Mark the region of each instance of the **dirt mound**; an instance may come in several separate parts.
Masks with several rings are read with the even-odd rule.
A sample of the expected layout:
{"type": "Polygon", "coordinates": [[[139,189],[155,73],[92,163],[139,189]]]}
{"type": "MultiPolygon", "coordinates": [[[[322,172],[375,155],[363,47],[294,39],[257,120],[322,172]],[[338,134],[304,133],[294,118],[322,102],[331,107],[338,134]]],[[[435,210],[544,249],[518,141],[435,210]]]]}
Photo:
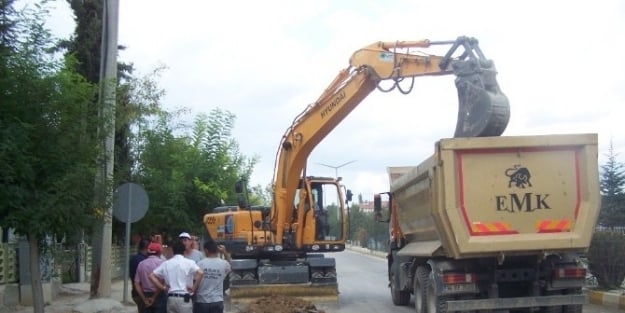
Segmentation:
{"type": "Polygon", "coordinates": [[[239,313],[325,313],[325,310],[319,310],[309,301],[298,298],[279,295],[257,298],[248,304],[244,309],[239,311],[239,313]]]}

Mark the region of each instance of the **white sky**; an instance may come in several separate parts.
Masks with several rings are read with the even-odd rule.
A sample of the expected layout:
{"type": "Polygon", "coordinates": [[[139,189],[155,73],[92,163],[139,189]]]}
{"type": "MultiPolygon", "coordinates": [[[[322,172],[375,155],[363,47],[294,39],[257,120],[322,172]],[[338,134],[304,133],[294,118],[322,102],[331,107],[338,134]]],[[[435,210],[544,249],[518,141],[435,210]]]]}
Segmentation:
{"type": "MultiPolygon", "coordinates": [[[[119,55],[121,61],[134,63],[140,73],[147,73],[162,63],[168,67],[159,83],[167,92],[163,105],[168,108],[190,107],[194,113],[208,112],[216,106],[236,114],[235,134],[243,154],[261,156],[250,183],[265,186],[271,181],[276,151],[282,135],[295,116],[318,97],[356,50],[373,42],[417,39],[448,40],[464,35],[477,37],[486,56],[494,60],[499,72],[498,83],[510,101],[512,114],[505,135],[522,135],[590,132],[599,134],[601,165],[612,140],[620,162],[625,161],[625,3],[620,0],[588,1],[575,0],[547,1],[396,1],[390,0],[304,1],[276,0],[254,1],[208,1],[120,0],[119,43],[128,48],[119,55]]],[[[415,90],[409,95],[374,92],[321,143],[309,158],[308,175],[334,176],[335,170],[315,163],[335,165],[357,160],[337,170],[348,188],[370,200],[374,193],[388,190],[387,166],[416,165],[432,154],[436,139],[453,136],[457,111],[457,96],[452,76],[426,77],[415,80],[415,90]]],[[[74,31],[70,12],[65,1],[56,1],[50,26],[60,37],[74,31]]]]}

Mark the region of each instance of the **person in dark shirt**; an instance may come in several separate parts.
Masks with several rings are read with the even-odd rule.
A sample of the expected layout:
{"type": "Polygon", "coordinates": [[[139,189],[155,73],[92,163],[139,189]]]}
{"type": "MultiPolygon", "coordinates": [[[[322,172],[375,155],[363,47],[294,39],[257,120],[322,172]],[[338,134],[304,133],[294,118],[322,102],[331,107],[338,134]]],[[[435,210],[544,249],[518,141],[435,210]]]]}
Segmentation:
{"type": "Polygon", "coordinates": [[[130,258],[129,263],[129,278],[131,282],[132,288],[131,293],[133,300],[137,305],[138,313],[144,313],[145,309],[145,305],[143,301],[140,296],[135,289],[134,285],[134,281],[137,269],[139,263],[147,258],[147,248],[150,241],[146,239],[141,239],[138,244],[138,252],[130,258]]]}

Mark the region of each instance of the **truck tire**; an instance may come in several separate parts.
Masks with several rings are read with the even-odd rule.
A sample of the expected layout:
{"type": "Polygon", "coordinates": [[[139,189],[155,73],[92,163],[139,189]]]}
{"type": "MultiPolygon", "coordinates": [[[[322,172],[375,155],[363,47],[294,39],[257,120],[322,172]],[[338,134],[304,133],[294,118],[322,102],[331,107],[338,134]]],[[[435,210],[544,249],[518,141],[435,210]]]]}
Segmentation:
{"type": "Polygon", "coordinates": [[[422,266],[418,266],[415,272],[414,283],[414,287],[413,289],[415,297],[415,313],[427,313],[427,293],[429,274],[430,271],[428,267],[422,266]]]}
{"type": "Polygon", "coordinates": [[[427,290],[426,295],[427,293],[427,313],[447,313],[447,301],[452,299],[448,296],[438,296],[437,284],[436,284],[433,271],[430,271],[428,281],[427,290]]]}
{"type": "Polygon", "coordinates": [[[392,300],[393,304],[399,306],[403,306],[408,304],[410,300],[410,291],[405,290],[401,290],[399,284],[399,265],[394,261],[391,266],[390,281],[390,285],[392,300]]]}

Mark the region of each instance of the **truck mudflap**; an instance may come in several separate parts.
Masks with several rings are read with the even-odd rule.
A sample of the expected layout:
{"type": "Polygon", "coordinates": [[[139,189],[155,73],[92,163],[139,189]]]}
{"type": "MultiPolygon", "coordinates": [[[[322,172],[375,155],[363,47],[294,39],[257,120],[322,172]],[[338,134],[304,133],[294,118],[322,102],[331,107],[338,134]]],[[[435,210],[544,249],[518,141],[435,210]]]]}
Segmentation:
{"type": "Polygon", "coordinates": [[[587,303],[586,296],[582,294],[573,294],[569,295],[559,295],[532,297],[501,298],[491,299],[457,300],[453,300],[447,301],[447,311],[472,311],[477,310],[500,309],[528,308],[535,307],[557,306],[572,305],[582,305],[587,303]]]}

